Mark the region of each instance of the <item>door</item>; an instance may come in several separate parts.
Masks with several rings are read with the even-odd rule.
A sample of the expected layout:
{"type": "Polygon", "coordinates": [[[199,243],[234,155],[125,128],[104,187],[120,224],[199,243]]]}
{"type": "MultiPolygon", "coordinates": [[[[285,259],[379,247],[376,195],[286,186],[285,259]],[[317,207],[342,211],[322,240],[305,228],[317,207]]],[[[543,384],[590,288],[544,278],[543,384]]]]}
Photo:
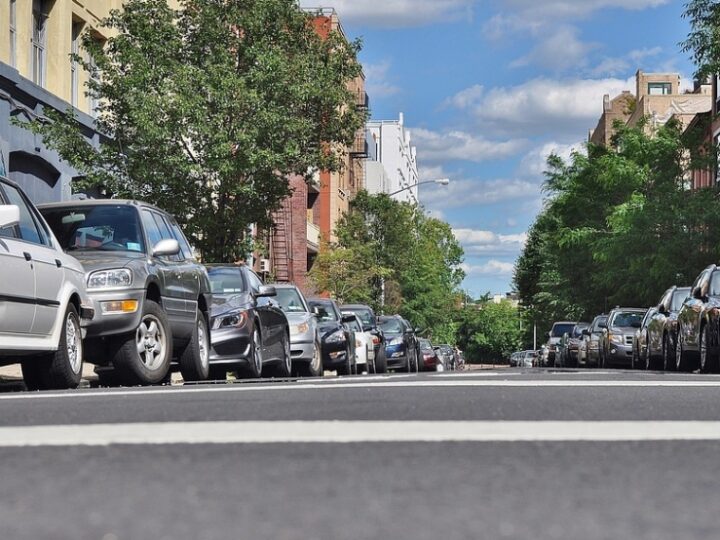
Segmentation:
{"type": "Polygon", "coordinates": [[[190,315],[194,316],[197,312],[201,286],[200,279],[200,273],[191,248],[187,240],[176,221],[168,216],[165,216],[166,221],[170,228],[174,238],[178,241],[180,248],[179,259],[183,293],[186,301],[186,309],[190,315]]]}
{"type": "MultiPolygon", "coordinates": [[[[28,248],[32,239],[36,239],[32,233],[34,225],[24,200],[20,199],[20,224],[11,227],[0,229],[0,334],[31,334],[36,310],[35,295],[35,271],[28,248]]],[[[7,198],[3,198],[3,189],[10,189],[8,185],[0,183],[0,204],[13,204],[7,198]]]]}
{"type": "MultiPolygon", "coordinates": [[[[284,325],[280,318],[286,319],[284,315],[272,298],[268,297],[256,298],[256,310],[261,322],[261,330],[263,345],[268,359],[281,359],[284,353],[284,344],[283,339],[284,325]]],[[[261,279],[251,269],[245,269],[245,275],[252,293],[256,295],[263,284],[261,279]]]]}

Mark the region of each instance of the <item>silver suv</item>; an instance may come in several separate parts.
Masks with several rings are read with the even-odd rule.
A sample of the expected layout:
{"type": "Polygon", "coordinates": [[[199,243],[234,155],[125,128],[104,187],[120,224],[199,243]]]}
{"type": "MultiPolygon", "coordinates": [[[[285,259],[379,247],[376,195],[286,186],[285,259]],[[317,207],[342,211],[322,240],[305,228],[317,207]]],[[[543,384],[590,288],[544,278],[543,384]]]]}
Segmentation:
{"type": "Polygon", "coordinates": [[[209,374],[209,307],[212,303],[207,272],[194,258],[192,250],[176,221],[172,216],[150,205],[135,201],[111,200],[85,200],[39,206],[40,210],[54,232],[64,250],[79,259],[85,270],[88,293],[97,314],[87,329],[87,360],[101,367],[95,369],[100,376],[127,384],[155,384],[168,379],[172,360],[176,358],[185,381],[205,380],[209,374]]]}
{"type": "Polygon", "coordinates": [[[93,310],[85,292],[83,268],[77,260],[63,252],[47,225],[35,208],[16,184],[4,178],[0,178],[0,366],[20,362],[26,385],[31,390],[77,388],[82,375],[83,359],[82,326],[93,317],[93,310]]]}

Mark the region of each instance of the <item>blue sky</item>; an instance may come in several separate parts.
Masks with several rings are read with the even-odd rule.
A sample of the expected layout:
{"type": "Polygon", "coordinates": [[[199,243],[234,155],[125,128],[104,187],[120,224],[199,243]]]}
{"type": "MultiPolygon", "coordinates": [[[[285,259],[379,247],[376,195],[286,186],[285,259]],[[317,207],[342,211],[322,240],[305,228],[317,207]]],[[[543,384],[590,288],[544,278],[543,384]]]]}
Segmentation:
{"type": "MultiPolygon", "coordinates": [[[[513,264],[521,250],[528,229],[542,205],[542,172],[546,156],[553,151],[565,156],[582,145],[601,114],[603,95],[633,89],[636,70],[680,72],[685,85],[691,86],[692,65],[677,45],[687,35],[688,25],[682,18],[683,2],[679,0],[336,0],[334,4],[350,37],[361,37],[365,45],[361,57],[365,68],[374,119],[394,119],[402,111],[418,148],[421,179],[452,178],[451,186],[421,188],[421,200],[429,212],[449,222],[466,250],[466,290],[476,297],[487,291],[501,293],[511,290],[513,264]]],[[[316,7],[319,3],[301,0],[304,6],[316,7]]]]}

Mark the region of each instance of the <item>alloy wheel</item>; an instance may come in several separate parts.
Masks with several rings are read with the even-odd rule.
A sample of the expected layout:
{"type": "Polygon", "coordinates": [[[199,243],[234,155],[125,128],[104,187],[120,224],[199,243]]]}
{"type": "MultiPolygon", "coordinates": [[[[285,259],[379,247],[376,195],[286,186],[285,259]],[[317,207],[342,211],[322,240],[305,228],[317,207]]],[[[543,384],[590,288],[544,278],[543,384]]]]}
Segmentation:
{"type": "Polygon", "coordinates": [[[292,360],[290,344],[290,338],[286,336],[284,343],[284,353],[285,357],[284,360],[286,372],[292,374],[292,360]]]}
{"type": "Polygon", "coordinates": [[[155,371],[164,364],[163,360],[167,349],[167,337],[160,321],[153,315],[145,315],[142,320],[136,332],[136,344],[139,357],[142,362],[148,370],[155,371]]]}
{"type": "Polygon", "coordinates": [[[203,367],[203,369],[209,365],[209,337],[207,331],[206,325],[203,319],[199,319],[197,327],[197,335],[199,352],[201,364],[203,367]]]}
{"type": "Polygon", "coordinates": [[[258,331],[255,329],[253,336],[253,364],[254,370],[256,374],[260,374],[262,371],[262,350],[261,337],[258,331]]]}
{"type": "Polygon", "coordinates": [[[311,363],[311,371],[317,373],[321,372],[322,368],[322,359],[320,346],[316,342],[314,349],[313,357],[311,363]]]}
{"type": "Polygon", "coordinates": [[[73,373],[80,373],[82,366],[83,347],[82,340],[80,336],[81,332],[76,318],[73,313],[69,313],[66,320],[65,333],[67,353],[71,369],[72,369],[73,373]]]}

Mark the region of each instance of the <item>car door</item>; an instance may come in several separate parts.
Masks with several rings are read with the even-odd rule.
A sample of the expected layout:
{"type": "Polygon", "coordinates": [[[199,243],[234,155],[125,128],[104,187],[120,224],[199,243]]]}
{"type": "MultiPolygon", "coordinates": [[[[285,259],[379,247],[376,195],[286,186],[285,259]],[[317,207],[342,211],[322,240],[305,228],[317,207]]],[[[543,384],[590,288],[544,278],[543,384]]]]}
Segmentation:
{"type": "MultiPolygon", "coordinates": [[[[0,229],[0,334],[30,334],[33,328],[33,323],[36,309],[35,296],[35,266],[27,248],[32,237],[32,220],[27,220],[30,215],[24,201],[20,201],[24,205],[20,207],[20,222],[16,225],[0,229]],[[26,239],[22,236],[25,231],[26,239]]],[[[0,182],[0,204],[11,204],[4,195],[4,188],[11,186],[0,182]]]]}
{"type": "Polygon", "coordinates": [[[197,313],[201,286],[199,267],[195,260],[193,252],[187,240],[175,219],[166,215],[165,218],[175,239],[177,240],[180,246],[179,260],[183,292],[186,300],[186,309],[189,315],[197,313]]]}
{"type": "MultiPolygon", "coordinates": [[[[283,338],[285,315],[281,314],[284,321],[280,319],[277,312],[281,311],[272,298],[268,297],[260,297],[256,299],[256,310],[262,326],[261,331],[263,346],[266,358],[275,359],[281,358],[284,352],[283,347],[284,345],[283,338]]],[[[262,280],[251,269],[246,268],[244,272],[253,295],[258,293],[263,284],[262,280]]]]}
{"type": "Polygon", "coordinates": [[[164,307],[173,327],[174,332],[181,328],[187,331],[188,319],[185,296],[183,291],[181,266],[178,256],[166,256],[156,257],[152,255],[152,250],[161,240],[173,238],[169,228],[160,214],[144,207],[141,211],[141,218],[146,232],[151,263],[155,268],[162,284],[162,293],[164,307]]]}
{"type": "Polygon", "coordinates": [[[673,289],[670,289],[663,297],[659,304],[660,309],[655,312],[650,321],[648,327],[648,345],[650,348],[650,354],[658,356],[662,354],[663,338],[663,332],[672,301],[673,289]]]}

